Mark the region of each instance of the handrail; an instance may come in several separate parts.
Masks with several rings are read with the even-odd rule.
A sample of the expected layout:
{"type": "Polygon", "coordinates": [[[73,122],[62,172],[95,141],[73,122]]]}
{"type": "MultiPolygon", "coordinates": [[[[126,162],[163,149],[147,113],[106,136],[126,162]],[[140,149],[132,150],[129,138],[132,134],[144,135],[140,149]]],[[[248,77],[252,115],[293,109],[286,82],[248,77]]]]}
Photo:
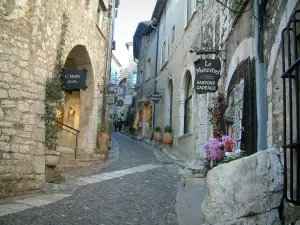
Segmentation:
{"type": "Polygon", "coordinates": [[[61,124],[61,125],[73,130],[77,132],[75,133],[74,133],[68,130],[63,128],[64,127],[61,127],[56,124],[57,127],[70,133],[76,136],[76,140],[75,151],[75,159],[76,161],[77,153],[77,148],[78,142],[77,138],[78,140],[78,135],[80,132],[80,131],[74,128],[67,125],[56,120],[56,123],[61,124]]]}
{"type": "Polygon", "coordinates": [[[77,132],[81,132],[78,130],[76,130],[76,129],[65,124],[58,121],[55,121],[58,123],[71,129],[77,132]]]}

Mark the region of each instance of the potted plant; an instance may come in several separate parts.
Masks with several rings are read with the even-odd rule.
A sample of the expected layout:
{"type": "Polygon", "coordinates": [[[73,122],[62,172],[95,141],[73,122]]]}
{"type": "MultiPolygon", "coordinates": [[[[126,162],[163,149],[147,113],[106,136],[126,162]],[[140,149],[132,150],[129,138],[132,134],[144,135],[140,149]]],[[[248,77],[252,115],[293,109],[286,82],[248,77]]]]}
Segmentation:
{"type": "Polygon", "coordinates": [[[154,139],[156,142],[161,142],[162,141],[162,137],[161,128],[160,126],[156,126],[155,128],[154,139]]]}
{"type": "Polygon", "coordinates": [[[102,122],[104,123],[98,125],[97,130],[98,134],[97,137],[97,141],[98,149],[97,153],[104,153],[104,154],[108,153],[109,146],[110,142],[110,136],[108,126],[106,122],[102,122]]]}
{"type": "Polygon", "coordinates": [[[164,134],[162,139],[164,144],[172,144],[173,139],[172,134],[172,130],[173,130],[171,125],[167,125],[169,126],[165,126],[164,129],[164,134]]]}

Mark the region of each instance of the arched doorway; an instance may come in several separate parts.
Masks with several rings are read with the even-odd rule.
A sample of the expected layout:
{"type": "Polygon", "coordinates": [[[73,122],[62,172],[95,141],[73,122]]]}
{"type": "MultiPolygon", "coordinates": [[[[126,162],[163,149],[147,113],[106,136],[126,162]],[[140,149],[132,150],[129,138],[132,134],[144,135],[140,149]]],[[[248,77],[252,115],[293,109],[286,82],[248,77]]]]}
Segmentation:
{"type": "Polygon", "coordinates": [[[87,75],[86,82],[87,90],[81,90],[77,89],[65,91],[65,109],[62,111],[57,110],[57,119],[62,125],[58,135],[60,148],[69,149],[70,153],[76,149],[78,154],[84,153],[93,154],[94,152],[96,141],[97,119],[97,111],[95,106],[96,102],[93,71],[92,64],[86,47],[82,45],[76,45],[69,53],[65,61],[64,70],[78,70],[87,69],[87,75]]]}

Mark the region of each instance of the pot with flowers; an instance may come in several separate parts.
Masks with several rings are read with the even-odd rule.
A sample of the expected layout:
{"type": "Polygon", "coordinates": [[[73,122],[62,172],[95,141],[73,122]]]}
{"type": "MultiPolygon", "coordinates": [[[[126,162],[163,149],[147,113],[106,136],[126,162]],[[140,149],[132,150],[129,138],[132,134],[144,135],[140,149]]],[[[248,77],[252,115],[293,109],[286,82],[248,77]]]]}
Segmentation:
{"type": "Polygon", "coordinates": [[[215,166],[225,158],[227,152],[232,152],[232,138],[228,136],[223,135],[223,136],[215,138],[211,138],[208,143],[204,144],[203,160],[204,162],[205,167],[209,170],[215,166]]]}
{"type": "Polygon", "coordinates": [[[209,122],[212,127],[213,133],[213,137],[216,138],[221,136],[221,131],[220,133],[221,128],[220,123],[221,125],[221,103],[224,99],[224,97],[220,92],[217,96],[213,96],[212,99],[212,105],[208,107],[209,122]]]}
{"type": "Polygon", "coordinates": [[[172,144],[173,139],[172,134],[172,130],[173,130],[171,125],[167,125],[169,126],[165,126],[164,129],[164,134],[162,139],[164,144],[172,144]]]}
{"type": "Polygon", "coordinates": [[[162,141],[162,137],[161,128],[160,126],[156,126],[155,128],[154,139],[155,141],[160,143],[162,141]]]}

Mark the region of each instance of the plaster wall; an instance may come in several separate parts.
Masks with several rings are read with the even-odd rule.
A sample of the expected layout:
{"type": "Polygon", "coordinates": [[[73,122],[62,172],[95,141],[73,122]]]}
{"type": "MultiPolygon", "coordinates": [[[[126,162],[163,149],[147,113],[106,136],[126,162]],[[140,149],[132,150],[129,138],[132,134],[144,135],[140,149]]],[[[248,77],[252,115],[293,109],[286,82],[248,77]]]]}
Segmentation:
{"type": "Polygon", "coordinates": [[[169,125],[168,114],[169,96],[168,89],[169,79],[172,79],[173,85],[173,93],[172,124],[174,129],[172,150],[177,152],[189,159],[198,158],[203,151],[202,145],[211,137],[211,129],[208,123],[207,107],[210,102],[210,94],[197,95],[193,89],[192,104],[192,122],[193,126],[191,132],[184,134],[183,130],[184,122],[184,102],[182,95],[184,91],[185,75],[188,70],[191,74],[193,84],[195,77],[194,61],[201,57],[188,51],[196,48],[201,50],[217,48],[227,51],[220,54],[222,65],[220,84],[220,88],[228,83],[238,63],[249,56],[253,57],[252,21],[252,16],[251,12],[245,13],[233,28],[234,15],[215,1],[205,1],[201,4],[197,3],[197,9],[194,13],[190,21],[185,22],[185,1],[171,0],[166,3],[165,11],[162,14],[159,27],[160,30],[159,39],[158,77],[157,88],[159,92],[163,93],[165,98],[162,104],[158,105],[155,113],[156,119],[156,123],[162,126],[169,125]],[[162,46],[165,41],[168,41],[169,52],[167,63],[162,65],[161,61],[162,53],[162,46]],[[172,32],[175,24],[175,34],[173,39],[172,32]],[[228,72],[228,77],[224,79],[228,72]]]}
{"type": "Polygon", "coordinates": [[[87,75],[93,77],[94,82],[88,84],[94,92],[89,105],[83,107],[90,107],[90,117],[84,127],[80,151],[92,153],[96,146],[96,129],[98,121],[97,113],[101,97],[99,88],[103,83],[103,79],[106,63],[105,59],[108,36],[108,22],[105,23],[101,31],[96,24],[98,0],[93,0],[88,9],[84,9],[82,1],[53,0],[49,1],[41,0],[39,1],[19,1],[22,5],[8,5],[7,1],[1,1],[0,6],[1,33],[0,56],[0,129],[0,197],[17,194],[42,188],[45,181],[45,148],[43,144],[45,137],[44,113],[45,85],[46,78],[52,76],[57,54],[57,47],[61,39],[61,33],[64,13],[69,19],[65,41],[65,47],[61,57],[64,62],[72,49],[79,45],[84,46],[88,53],[91,65],[93,73],[87,75]]]}

